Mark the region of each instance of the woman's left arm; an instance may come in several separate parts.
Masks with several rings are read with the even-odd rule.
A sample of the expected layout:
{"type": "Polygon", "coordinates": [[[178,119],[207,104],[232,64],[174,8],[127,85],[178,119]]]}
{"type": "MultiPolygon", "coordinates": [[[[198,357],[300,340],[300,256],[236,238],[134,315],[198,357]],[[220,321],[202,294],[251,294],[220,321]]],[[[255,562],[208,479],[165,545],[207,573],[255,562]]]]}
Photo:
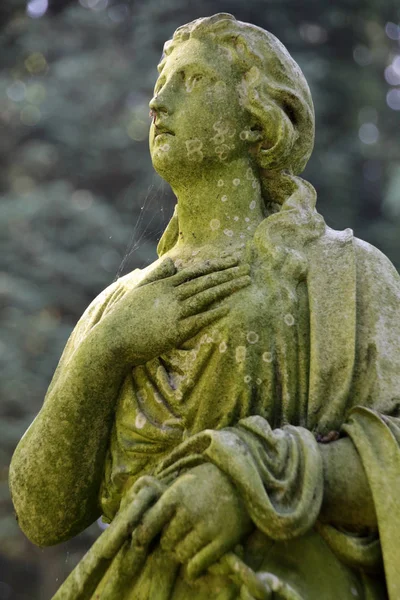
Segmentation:
{"type": "MultiPolygon", "coordinates": [[[[170,457],[172,470],[188,465],[187,459],[202,447],[204,464],[191,468],[178,477],[163,494],[154,507],[149,510],[133,536],[133,543],[146,547],[159,533],[161,548],[174,554],[179,562],[187,564],[189,574],[196,576],[225,553],[233,548],[251,528],[251,521],[273,539],[289,539],[306,531],[317,519],[355,531],[376,527],[376,517],[372,497],[364,470],[357,452],[349,437],[327,444],[317,444],[312,433],[302,428],[293,427],[272,431],[265,420],[259,417],[242,420],[239,427],[217,431],[207,430],[188,440],[170,457]]],[[[140,479],[134,487],[142,484],[140,479]]]]}

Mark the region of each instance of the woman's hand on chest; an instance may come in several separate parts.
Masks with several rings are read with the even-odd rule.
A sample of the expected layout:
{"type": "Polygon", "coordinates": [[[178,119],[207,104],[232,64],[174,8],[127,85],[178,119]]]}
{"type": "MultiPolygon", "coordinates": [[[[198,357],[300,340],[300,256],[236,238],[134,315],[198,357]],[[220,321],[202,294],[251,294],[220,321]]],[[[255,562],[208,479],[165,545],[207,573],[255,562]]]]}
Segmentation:
{"type": "Polygon", "coordinates": [[[183,269],[177,273],[172,259],[166,259],[136,288],[122,294],[108,314],[99,323],[117,358],[126,362],[127,366],[142,364],[173,348],[178,347],[195,335],[203,328],[226,315],[229,309],[227,305],[221,304],[224,299],[250,284],[249,267],[245,265],[237,266],[237,260],[230,258],[205,261],[194,266],[183,269]]]}

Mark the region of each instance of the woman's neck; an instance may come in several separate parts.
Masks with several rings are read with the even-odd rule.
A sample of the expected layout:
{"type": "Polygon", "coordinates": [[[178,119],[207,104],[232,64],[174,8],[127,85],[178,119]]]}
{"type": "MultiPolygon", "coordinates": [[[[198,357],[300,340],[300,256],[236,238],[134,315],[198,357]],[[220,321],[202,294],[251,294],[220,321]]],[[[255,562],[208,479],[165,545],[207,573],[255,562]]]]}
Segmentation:
{"type": "Polygon", "coordinates": [[[249,160],[241,159],[225,164],[221,164],[218,168],[199,177],[193,177],[193,181],[179,188],[173,188],[178,200],[179,236],[175,250],[180,251],[191,249],[196,250],[209,246],[227,250],[243,247],[249,239],[253,237],[256,227],[265,217],[265,212],[258,175],[249,160]]]}

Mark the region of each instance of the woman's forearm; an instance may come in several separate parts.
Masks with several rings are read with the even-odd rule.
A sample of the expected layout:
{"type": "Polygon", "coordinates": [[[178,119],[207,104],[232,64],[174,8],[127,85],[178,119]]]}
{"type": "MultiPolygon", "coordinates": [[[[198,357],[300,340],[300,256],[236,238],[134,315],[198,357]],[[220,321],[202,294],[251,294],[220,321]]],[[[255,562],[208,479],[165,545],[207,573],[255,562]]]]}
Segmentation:
{"type": "Polygon", "coordinates": [[[361,530],[365,528],[376,528],[377,522],[373,499],[366,475],[359,456],[350,438],[343,438],[328,444],[319,444],[324,466],[324,491],[323,502],[320,516],[323,521],[354,530],[361,530]]]}
{"type": "Polygon", "coordinates": [[[103,473],[106,453],[116,398],[127,369],[107,343],[100,328],[94,328],[82,342],[59,374],[56,382],[52,387],[39,414],[20,442],[14,454],[10,468],[10,486],[17,515],[21,528],[30,539],[40,545],[49,545],[65,540],[87,527],[99,514],[98,493],[103,473]]]}

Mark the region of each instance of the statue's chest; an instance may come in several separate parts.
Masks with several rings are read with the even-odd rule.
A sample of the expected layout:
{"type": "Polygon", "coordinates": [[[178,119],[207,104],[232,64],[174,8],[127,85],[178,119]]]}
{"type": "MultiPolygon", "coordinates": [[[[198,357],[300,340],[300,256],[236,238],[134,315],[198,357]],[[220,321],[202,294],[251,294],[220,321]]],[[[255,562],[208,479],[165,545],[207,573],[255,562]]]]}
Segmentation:
{"type": "Polygon", "coordinates": [[[270,369],[273,353],[273,342],[269,325],[270,313],[268,305],[268,290],[253,273],[254,281],[252,285],[234,293],[219,304],[228,306],[228,313],[223,318],[201,330],[198,335],[187,341],[179,348],[175,348],[159,358],[160,366],[159,375],[164,381],[164,394],[168,391],[170,402],[174,403],[176,412],[188,414],[189,423],[199,418],[198,411],[201,405],[210,417],[206,404],[218,421],[226,419],[220,414],[217,419],[218,411],[231,406],[250,402],[249,396],[257,395],[258,388],[266,379],[270,380],[270,369]]]}
{"type": "Polygon", "coordinates": [[[170,436],[170,427],[183,429],[191,433],[210,427],[217,428],[227,426],[250,414],[262,414],[268,403],[266,399],[271,397],[271,387],[273,380],[273,370],[274,342],[270,327],[271,311],[269,306],[270,298],[262,270],[252,269],[252,285],[235,292],[218,304],[227,306],[228,311],[226,315],[203,329],[193,338],[144,365],[132,370],[129,387],[124,394],[124,421],[132,415],[143,433],[150,437],[157,434],[170,436]],[[135,414],[144,415],[137,420],[135,414]]]}

